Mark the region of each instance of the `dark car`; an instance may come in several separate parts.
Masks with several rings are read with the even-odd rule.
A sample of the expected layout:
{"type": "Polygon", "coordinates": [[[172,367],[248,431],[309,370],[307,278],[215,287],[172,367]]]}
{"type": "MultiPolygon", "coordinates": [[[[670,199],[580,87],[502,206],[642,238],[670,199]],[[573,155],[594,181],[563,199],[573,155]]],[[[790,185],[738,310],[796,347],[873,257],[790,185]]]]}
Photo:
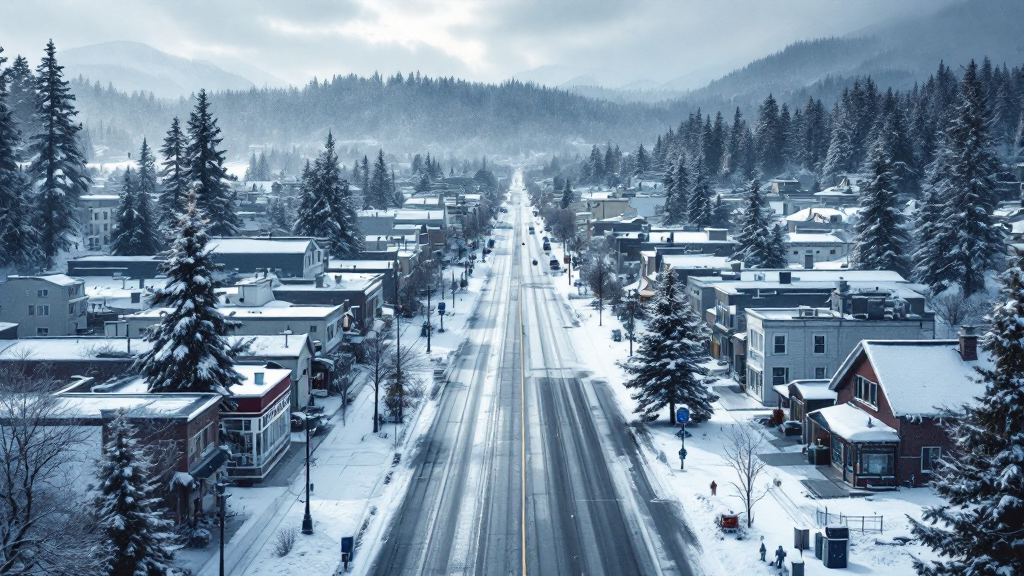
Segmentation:
{"type": "Polygon", "coordinates": [[[802,423],[799,421],[794,421],[785,421],[781,426],[781,430],[784,436],[800,436],[802,433],[802,423]]]}

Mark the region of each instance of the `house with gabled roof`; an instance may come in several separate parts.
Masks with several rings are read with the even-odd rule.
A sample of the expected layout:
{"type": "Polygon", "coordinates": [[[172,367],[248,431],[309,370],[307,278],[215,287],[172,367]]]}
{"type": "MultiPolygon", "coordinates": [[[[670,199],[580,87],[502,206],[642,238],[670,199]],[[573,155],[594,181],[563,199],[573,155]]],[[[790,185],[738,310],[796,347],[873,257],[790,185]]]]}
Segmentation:
{"type": "Polygon", "coordinates": [[[810,427],[808,437],[811,442],[829,451],[829,464],[846,483],[856,487],[876,488],[923,484],[930,480],[934,463],[954,447],[945,425],[985,391],[977,369],[991,367],[990,357],[978,350],[978,338],[971,327],[961,329],[958,340],[864,340],[852,351],[830,381],[829,388],[837,393],[836,405],[811,412],[808,416],[810,427]]]}

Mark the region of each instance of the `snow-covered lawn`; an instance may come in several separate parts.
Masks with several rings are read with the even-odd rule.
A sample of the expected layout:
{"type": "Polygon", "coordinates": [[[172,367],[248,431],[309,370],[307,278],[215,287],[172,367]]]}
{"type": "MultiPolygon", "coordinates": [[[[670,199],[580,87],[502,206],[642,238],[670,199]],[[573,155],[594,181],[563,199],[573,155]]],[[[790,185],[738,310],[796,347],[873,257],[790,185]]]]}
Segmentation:
{"type": "MultiPolygon", "coordinates": [[[[942,502],[930,488],[905,489],[895,492],[881,492],[865,497],[816,499],[799,480],[826,478],[813,465],[767,466],[757,481],[768,494],[754,506],[752,527],[735,534],[724,534],[715,524],[720,513],[740,513],[741,527],[745,525],[744,507],[731,484],[738,478],[724,457],[725,436],[736,426],[752,426],[751,417],[771,412],[767,407],[762,411],[727,411],[717,402],[715,415],[710,421],[687,427],[692,436],[686,439],[687,456],[685,470],[680,470],[677,453],[681,445],[677,428],[667,423],[667,410],[663,419],[648,426],[649,436],[641,443],[654,483],[666,497],[676,498],[706,554],[700,556],[707,574],[775,575],[780,572],[759,561],[758,548],[763,537],[769,561],[780,544],[787,553],[785,567],[801,555],[794,547],[794,527],[811,528],[811,549],[804,551],[805,574],[812,576],[832,573],[813,555],[814,532],[819,530],[816,513],[827,509],[834,522],[839,514],[850,516],[882,516],[883,532],[862,531],[851,521],[851,546],[848,573],[896,576],[915,574],[911,557],[934,558],[932,551],[917,544],[894,545],[893,537],[910,536],[908,516],[920,518],[922,507],[942,502]],[[717,483],[717,496],[711,496],[711,481],[717,483]]],[[[581,323],[575,343],[579,357],[594,371],[594,377],[607,379],[627,422],[635,420],[630,392],[622,384],[626,375],[615,363],[629,355],[629,341],[612,342],[611,330],[623,328],[607,305],[599,329],[597,310],[591,306],[591,298],[576,298],[577,291],[563,276],[554,279],[557,290],[566,296],[581,323]]],[[[756,423],[751,429],[765,437],[762,453],[801,452],[799,442],[780,450],[768,442],[777,437],[756,423]]],[[[553,252],[560,257],[563,246],[556,244],[553,252]]]]}

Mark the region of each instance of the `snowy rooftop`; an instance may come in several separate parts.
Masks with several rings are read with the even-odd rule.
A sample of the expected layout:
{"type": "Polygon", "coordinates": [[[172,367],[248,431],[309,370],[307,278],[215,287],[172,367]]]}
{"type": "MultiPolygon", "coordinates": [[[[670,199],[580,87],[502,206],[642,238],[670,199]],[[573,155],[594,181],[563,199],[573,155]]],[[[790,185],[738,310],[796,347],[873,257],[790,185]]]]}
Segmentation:
{"type": "Polygon", "coordinates": [[[731,270],[731,259],[728,257],[722,257],[710,255],[678,255],[670,254],[662,256],[662,263],[667,264],[673,268],[688,269],[697,269],[701,268],[714,269],[727,269],[731,270]]]}
{"type": "Polygon", "coordinates": [[[395,210],[382,210],[370,209],[368,210],[361,210],[357,211],[357,217],[393,217],[397,214],[395,210]]]}
{"type": "Polygon", "coordinates": [[[139,262],[162,261],[161,257],[157,255],[122,256],[109,255],[88,255],[74,258],[73,260],[78,261],[127,262],[139,262]]]}
{"type": "Polygon", "coordinates": [[[116,194],[88,194],[80,196],[80,200],[85,201],[120,201],[120,196],[116,194]]]}
{"type": "MultiPolygon", "coordinates": [[[[851,353],[851,357],[864,350],[896,416],[917,415],[934,415],[942,412],[944,408],[956,409],[984,393],[983,385],[976,382],[980,377],[975,368],[990,368],[992,364],[985,351],[978,349],[979,361],[964,361],[958,353],[958,340],[889,341],[865,340],[851,353]]],[[[837,385],[837,379],[833,378],[831,386],[837,385]]],[[[837,375],[847,366],[845,362],[837,375]]]]}
{"type": "MultiPolygon", "coordinates": [[[[907,283],[907,280],[896,271],[874,270],[802,270],[792,272],[792,282],[805,281],[824,281],[835,282],[842,280],[853,282],[882,282],[907,283]]],[[[778,281],[779,275],[779,270],[743,270],[740,275],[741,281],[754,281],[757,276],[763,275],[764,279],[770,281],[778,281]]]]}
{"type": "Polygon", "coordinates": [[[847,241],[833,234],[824,233],[790,232],[786,234],[788,243],[793,244],[848,244],[847,241]]]}
{"type": "Polygon", "coordinates": [[[821,379],[817,380],[811,379],[806,380],[795,380],[790,383],[796,389],[800,392],[801,397],[806,400],[835,400],[838,394],[829,388],[830,380],[821,379]]]}
{"type": "Polygon", "coordinates": [[[245,378],[242,384],[231,386],[230,391],[233,396],[261,397],[283,380],[290,377],[292,371],[285,369],[278,369],[259,366],[237,365],[233,368],[245,378]],[[257,383],[257,374],[262,374],[262,383],[257,383]]]}
{"type": "MultiPolygon", "coordinates": [[[[93,360],[101,358],[126,358],[128,343],[127,338],[79,337],[48,337],[44,338],[31,338],[15,340],[0,340],[0,359],[25,359],[30,361],[83,360],[93,360]]],[[[151,348],[151,344],[138,338],[131,338],[132,356],[151,348]]]]}
{"type": "Polygon", "coordinates": [[[815,319],[843,319],[842,315],[828,308],[797,308],[746,308],[745,311],[750,315],[768,320],[791,320],[796,319],[800,320],[815,319]],[[801,316],[801,310],[817,310],[817,316],[801,316]]]}
{"type": "Polygon", "coordinates": [[[309,238],[288,238],[280,239],[258,238],[215,238],[210,240],[210,252],[217,254],[304,254],[313,240],[309,238]]]}
{"type": "Polygon", "coordinates": [[[825,421],[831,433],[852,442],[899,442],[897,431],[849,403],[844,403],[837,405],[823,408],[810,413],[811,418],[816,420],[815,416],[825,421]]]}
{"type": "Polygon", "coordinates": [[[247,351],[239,355],[240,360],[247,357],[290,358],[296,358],[300,356],[304,348],[309,347],[308,335],[304,333],[296,333],[288,336],[280,335],[236,336],[229,336],[228,341],[232,346],[240,342],[251,342],[247,351]]]}
{"type": "Polygon", "coordinates": [[[401,209],[396,212],[396,220],[399,219],[407,221],[434,220],[442,219],[444,216],[444,212],[441,208],[434,210],[421,210],[409,209],[411,210],[401,209]]]}
{"type": "Polygon", "coordinates": [[[734,243],[735,241],[731,236],[726,240],[709,240],[707,232],[701,231],[697,232],[691,231],[677,231],[657,230],[652,228],[648,236],[650,242],[662,242],[667,243],[671,236],[673,244],[682,244],[705,243],[714,242],[718,243],[725,242],[734,243]]]}
{"type": "MultiPolygon", "coordinates": [[[[274,306],[249,307],[241,306],[220,306],[216,309],[221,313],[241,321],[262,318],[286,319],[293,318],[326,318],[336,313],[340,314],[343,306],[292,306],[285,302],[276,301],[274,306]]],[[[134,319],[151,319],[155,321],[159,320],[161,312],[167,312],[170,308],[156,308],[130,315],[134,319]]]]}
{"type": "Polygon", "coordinates": [[[342,271],[347,269],[356,271],[363,270],[373,270],[390,269],[394,267],[393,261],[387,260],[335,260],[331,259],[327,270],[331,272],[342,271]]]}
{"type": "Polygon", "coordinates": [[[77,393],[57,394],[62,404],[56,411],[72,417],[86,419],[101,419],[106,411],[127,410],[132,417],[181,418],[190,420],[211,409],[215,409],[221,401],[220,395],[192,393],[150,394],[144,391],[140,393],[121,394],[77,393]]]}
{"type": "Polygon", "coordinates": [[[74,278],[64,274],[44,274],[46,275],[29,276],[11,275],[7,277],[9,281],[19,279],[34,279],[46,281],[59,286],[71,286],[77,284],[82,283],[84,279],[78,278],[74,278]]]}

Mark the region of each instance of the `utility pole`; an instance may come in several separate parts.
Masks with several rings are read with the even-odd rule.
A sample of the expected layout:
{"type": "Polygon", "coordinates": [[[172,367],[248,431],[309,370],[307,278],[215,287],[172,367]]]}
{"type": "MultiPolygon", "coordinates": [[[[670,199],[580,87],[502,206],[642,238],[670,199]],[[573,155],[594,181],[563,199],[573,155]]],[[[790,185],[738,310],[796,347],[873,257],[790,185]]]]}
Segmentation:
{"type": "Polygon", "coordinates": [[[431,293],[433,288],[428,284],[427,291],[426,329],[427,343],[426,351],[429,355],[431,351],[431,331],[430,318],[432,313],[431,304],[431,293]]]}
{"type": "Polygon", "coordinates": [[[224,549],[226,505],[227,498],[231,496],[226,493],[226,484],[223,482],[218,482],[215,486],[218,499],[219,508],[218,512],[219,518],[220,541],[219,546],[219,576],[225,576],[225,558],[224,549]]]}
{"type": "MultiPolygon", "coordinates": [[[[400,331],[399,326],[400,309],[399,300],[399,280],[400,276],[397,263],[396,261],[395,278],[395,287],[394,291],[395,299],[395,309],[396,347],[396,384],[400,387],[402,386],[401,363],[400,331]]],[[[403,414],[401,405],[400,403],[398,411],[398,418],[396,418],[396,447],[397,445],[397,421],[402,419],[403,414]]]]}
{"type": "Polygon", "coordinates": [[[307,411],[305,414],[306,457],[305,468],[306,475],[305,482],[305,511],[302,523],[301,532],[305,535],[313,535],[313,521],[311,516],[310,503],[310,423],[309,425],[310,416],[307,411]]]}

